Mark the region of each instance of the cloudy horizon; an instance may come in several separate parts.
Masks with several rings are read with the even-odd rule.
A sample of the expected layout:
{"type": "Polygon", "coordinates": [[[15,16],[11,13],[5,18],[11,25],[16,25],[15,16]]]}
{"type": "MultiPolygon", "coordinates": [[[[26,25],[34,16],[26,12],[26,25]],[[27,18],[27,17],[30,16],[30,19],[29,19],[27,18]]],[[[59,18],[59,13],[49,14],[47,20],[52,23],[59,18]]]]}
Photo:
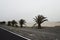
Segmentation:
{"type": "Polygon", "coordinates": [[[46,16],[49,21],[60,21],[60,0],[0,0],[0,21],[4,20],[2,21],[6,20],[4,21],[13,20],[15,19],[16,20],[24,19],[29,22],[34,20],[32,19],[39,14],[46,16]]]}

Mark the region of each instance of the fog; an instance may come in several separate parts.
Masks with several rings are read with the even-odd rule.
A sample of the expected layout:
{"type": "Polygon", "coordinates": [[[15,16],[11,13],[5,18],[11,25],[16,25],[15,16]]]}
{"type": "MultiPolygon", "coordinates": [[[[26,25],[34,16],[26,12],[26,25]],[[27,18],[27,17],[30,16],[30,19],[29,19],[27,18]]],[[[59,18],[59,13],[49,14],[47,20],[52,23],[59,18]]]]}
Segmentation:
{"type": "Polygon", "coordinates": [[[49,21],[60,21],[60,0],[0,0],[0,21],[4,21],[5,20],[6,21],[15,19],[15,20],[19,21],[20,19],[24,19],[28,22],[32,22],[34,17],[38,15],[38,14],[46,16],[49,21]]]}

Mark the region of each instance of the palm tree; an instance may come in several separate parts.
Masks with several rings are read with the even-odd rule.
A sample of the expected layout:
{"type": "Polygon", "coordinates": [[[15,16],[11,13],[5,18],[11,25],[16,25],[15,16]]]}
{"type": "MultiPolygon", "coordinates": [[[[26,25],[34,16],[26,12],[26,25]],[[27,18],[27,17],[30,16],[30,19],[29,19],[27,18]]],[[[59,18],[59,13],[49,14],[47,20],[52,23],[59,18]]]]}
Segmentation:
{"type": "Polygon", "coordinates": [[[38,15],[37,17],[36,15],[34,19],[35,21],[38,25],[38,29],[41,29],[41,24],[45,21],[47,21],[46,17],[45,17],[42,15],[38,15]]]}
{"type": "Polygon", "coordinates": [[[11,21],[8,21],[8,24],[6,25],[11,26],[11,21]]]}
{"type": "Polygon", "coordinates": [[[1,22],[0,23],[0,24],[4,24],[5,26],[6,22],[7,21],[3,21],[1,22]]]}
{"type": "Polygon", "coordinates": [[[12,26],[14,26],[18,23],[14,20],[12,20],[11,24],[12,22],[12,26]]]}
{"type": "Polygon", "coordinates": [[[23,19],[22,18],[19,22],[19,23],[22,29],[23,25],[24,24],[27,22],[23,19]]]}

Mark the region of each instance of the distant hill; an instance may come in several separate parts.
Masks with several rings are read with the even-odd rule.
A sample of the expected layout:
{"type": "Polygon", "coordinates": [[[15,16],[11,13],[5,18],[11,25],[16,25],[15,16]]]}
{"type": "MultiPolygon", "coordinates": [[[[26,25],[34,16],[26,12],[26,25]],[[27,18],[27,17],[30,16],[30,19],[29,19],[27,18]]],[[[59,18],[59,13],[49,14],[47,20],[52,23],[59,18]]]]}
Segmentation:
{"type": "Polygon", "coordinates": [[[60,26],[60,22],[45,22],[41,25],[44,26],[51,27],[60,26]]]}
{"type": "MultiPolygon", "coordinates": [[[[60,26],[60,22],[44,22],[43,24],[42,22],[42,26],[49,27],[51,27],[60,26]]],[[[30,23],[26,23],[26,24],[28,27],[32,27],[34,23],[35,22],[32,23],[31,21],[30,23]]]]}

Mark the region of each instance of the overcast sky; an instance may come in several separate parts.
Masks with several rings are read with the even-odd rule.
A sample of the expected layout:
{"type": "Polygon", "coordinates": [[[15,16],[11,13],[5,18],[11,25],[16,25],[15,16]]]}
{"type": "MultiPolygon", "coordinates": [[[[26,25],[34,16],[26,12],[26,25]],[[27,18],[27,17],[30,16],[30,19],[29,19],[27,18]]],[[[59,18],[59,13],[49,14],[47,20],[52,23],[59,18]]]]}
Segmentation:
{"type": "Polygon", "coordinates": [[[19,20],[22,18],[29,22],[34,20],[32,19],[39,14],[41,14],[45,16],[46,16],[49,21],[60,21],[60,0],[0,0],[0,21],[3,20],[7,21],[5,20],[9,21],[7,20],[14,20],[12,19],[19,20]]]}

